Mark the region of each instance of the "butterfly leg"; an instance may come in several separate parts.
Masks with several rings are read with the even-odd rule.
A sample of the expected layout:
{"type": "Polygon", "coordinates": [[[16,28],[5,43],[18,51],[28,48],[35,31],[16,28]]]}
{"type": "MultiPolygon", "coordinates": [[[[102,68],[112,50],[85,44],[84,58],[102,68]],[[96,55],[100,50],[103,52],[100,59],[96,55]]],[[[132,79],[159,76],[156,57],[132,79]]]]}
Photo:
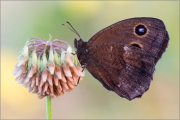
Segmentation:
{"type": "MultiPolygon", "coordinates": [[[[83,67],[82,72],[85,70],[86,66],[86,63],[83,67]]],[[[80,76],[77,82],[77,84],[79,84],[80,78],[81,78],[80,76]]]]}

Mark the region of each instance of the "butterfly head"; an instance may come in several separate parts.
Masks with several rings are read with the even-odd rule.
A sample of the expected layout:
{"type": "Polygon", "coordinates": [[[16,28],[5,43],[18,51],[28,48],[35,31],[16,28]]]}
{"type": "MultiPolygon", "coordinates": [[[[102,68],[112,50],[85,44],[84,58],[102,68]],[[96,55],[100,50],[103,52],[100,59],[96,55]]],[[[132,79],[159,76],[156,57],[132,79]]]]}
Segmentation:
{"type": "Polygon", "coordinates": [[[81,64],[81,65],[85,65],[86,61],[88,58],[88,52],[86,44],[88,42],[84,42],[82,39],[78,40],[75,38],[74,43],[74,45],[76,49],[76,53],[81,64]]]}
{"type": "Polygon", "coordinates": [[[76,49],[81,48],[83,46],[84,42],[82,39],[78,40],[75,38],[74,43],[76,49]]]}

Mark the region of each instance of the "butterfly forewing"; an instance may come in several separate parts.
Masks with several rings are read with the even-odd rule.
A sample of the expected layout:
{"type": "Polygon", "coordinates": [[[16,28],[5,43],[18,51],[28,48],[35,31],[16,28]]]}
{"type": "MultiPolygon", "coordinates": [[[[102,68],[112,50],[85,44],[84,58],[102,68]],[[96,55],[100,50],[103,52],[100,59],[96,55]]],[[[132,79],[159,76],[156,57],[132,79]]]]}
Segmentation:
{"type": "Polygon", "coordinates": [[[154,57],[156,57],[161,47],[163,42],[166,35],[166,30],[164,24],[161,20],[154,18],[132,18],[134,19],[129,19],[118,22],[100,31],[96,34],[88,41],[87,46],[92,46],[97,44],[106,43],[117,43],[119,42],[123,44],[139,44],[141,47],[143,49],[149,53],[154,57]],[[143,25],[146,27],[147,31],[148,32],[144,35],[140,36],[137,34],[136,34],[135,30],[138,25],[143,25]]]}

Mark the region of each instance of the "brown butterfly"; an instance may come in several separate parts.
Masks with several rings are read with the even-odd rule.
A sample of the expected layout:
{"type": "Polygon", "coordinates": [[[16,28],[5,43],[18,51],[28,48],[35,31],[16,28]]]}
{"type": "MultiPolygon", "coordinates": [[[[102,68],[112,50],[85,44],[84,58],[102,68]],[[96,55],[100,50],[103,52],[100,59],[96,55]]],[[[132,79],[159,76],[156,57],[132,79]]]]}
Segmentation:
{"type": "Polygon", "coordinates": [[[157,62],[161,57],[168,45],[169,37],[164,24],[163,21],[156,18],[148,18],[143,17],[139,18],[132,18],[120,21],[107,27],[96,33],[88,42],[84,42],[80,37],[80,40],[75,39],[74,44],[77,50],[77,55],[81,65],[85,65],[87,69],[92,75],[94,77],[101,82],[102,85],[107,89],[116,93],[120,96],[125,98],[129,100],[139,97],[141,97],[144,92],[148,90],[152,79],[153,79],[153,74],[155,70],[155,66],[157,62]]]}

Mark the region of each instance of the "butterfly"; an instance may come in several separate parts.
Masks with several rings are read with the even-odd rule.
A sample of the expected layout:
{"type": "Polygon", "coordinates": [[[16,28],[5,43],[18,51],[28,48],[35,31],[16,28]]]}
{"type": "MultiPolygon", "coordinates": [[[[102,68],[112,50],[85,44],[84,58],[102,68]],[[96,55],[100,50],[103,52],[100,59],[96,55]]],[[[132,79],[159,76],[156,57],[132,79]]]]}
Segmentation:
{"type": "Polygon", "coordinates": [[[156,18],[141,17],[137,18],[131,18],[120,21],[109,26],[101,30],[91,37],[87,43],[80,38],[78,41],[75,37],[74,43],[76,50],[77,55],[80,62],[91,74],[95,78],[108,90],[113,91],[120,96],[129,100],[133,100],[134,98],[138,98],[142,96],[144,92],[148,90],[151,82],[153,78],[154,70],[155,72],[155,66],[167,47],[168,46],[169,36],[165,26],[162,20],[156,18]]]}

